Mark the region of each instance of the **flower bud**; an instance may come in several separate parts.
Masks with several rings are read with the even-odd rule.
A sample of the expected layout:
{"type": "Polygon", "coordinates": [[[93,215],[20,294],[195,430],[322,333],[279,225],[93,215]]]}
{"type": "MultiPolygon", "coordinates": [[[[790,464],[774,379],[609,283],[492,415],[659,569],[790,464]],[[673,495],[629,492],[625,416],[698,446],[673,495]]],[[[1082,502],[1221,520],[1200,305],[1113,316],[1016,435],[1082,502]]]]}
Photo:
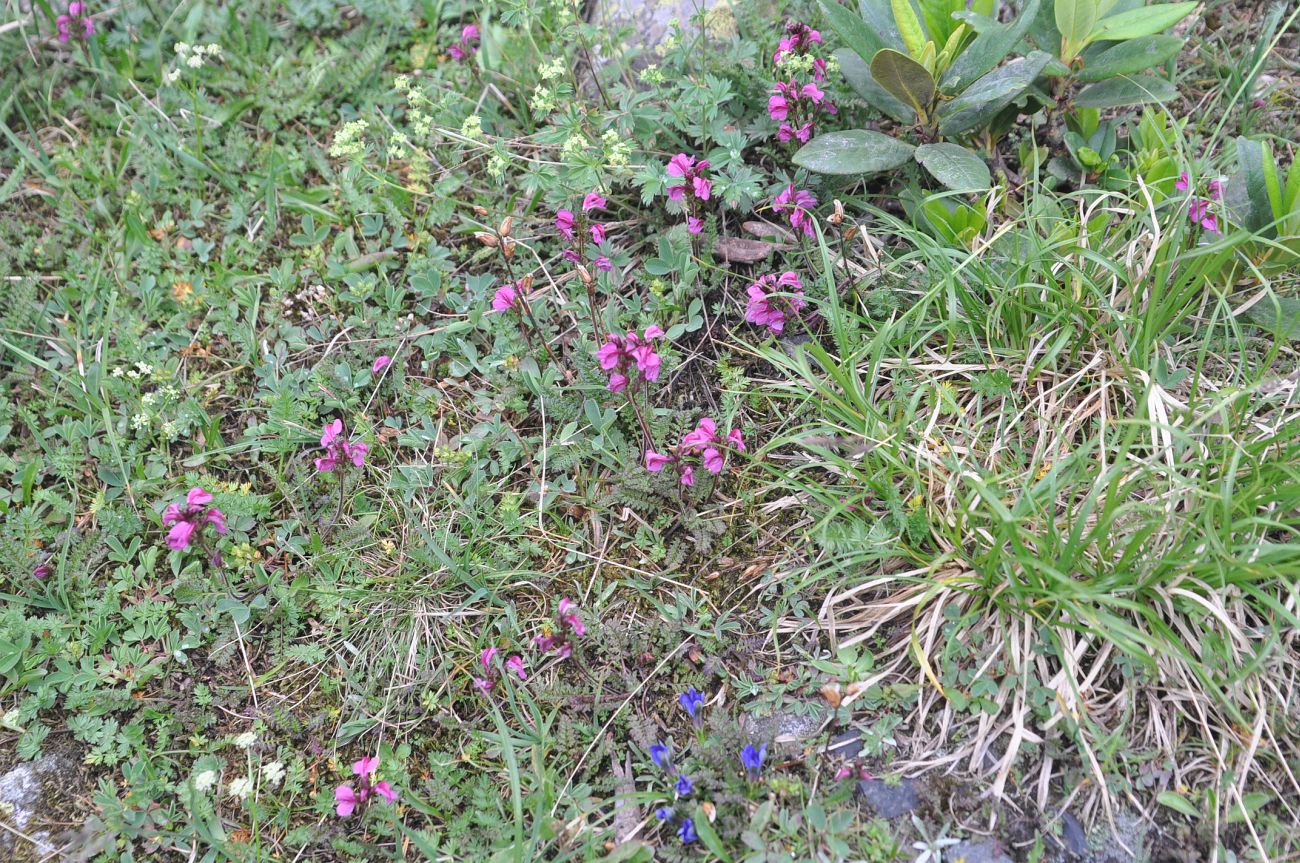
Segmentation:
{"type": "Polygon", "coordinates": [[[592,284],[593,280],[591,275],[587,269],[581,264],[577,264],[577,270],[580,278],[584,285],[589,286],[592,284]]]}
{"type": "Polygon", "coordinates": [[[496,236],[487,232],[476,232],[474,236],[482,245],[493,248],[497,247],[499,242],[496,236]]]}
{"type": "Polygon", "coordinates": [[[842,202],[837,199],[833,201],[834,213],[827,219],[831,224],[838,226],[843,222],[845,214],[844,208],[842,202]]]}
{"type": "Polygon", "coordinates": [[[513,216],[506,216],[501,222],[497,230],[499,236],[504,238],[510,236],[513,223],[513,216]]]}
{"type": "Polygon", "coordinates": [[[522,292],[527,292],[532,289],[533,281],[533,276],[530,274],[526,274],[519,280],[518,285],[522,292]]]}
{"type": "Polygon", "coordinates": [[[473,208],[477,216],[484,217],[488,215],[488,211],[485,207],[477,205],[473,208]]]}
{"type": "Polygon", "coordinates": [[[516,246],[516,241],[511,238],[506,238],[502,244],[502,250],[505,257],[508,260],[512,258],[514,254],[516,246]]]}

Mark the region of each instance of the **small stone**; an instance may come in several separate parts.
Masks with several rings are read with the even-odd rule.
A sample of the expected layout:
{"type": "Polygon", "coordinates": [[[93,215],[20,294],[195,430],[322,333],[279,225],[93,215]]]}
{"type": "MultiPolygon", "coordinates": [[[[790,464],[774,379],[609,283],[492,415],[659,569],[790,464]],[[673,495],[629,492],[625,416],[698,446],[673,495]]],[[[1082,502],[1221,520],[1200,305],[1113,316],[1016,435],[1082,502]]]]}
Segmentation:
{"type": "Polygon", "coordinates": [[[917,809],[920,803],[917,784],[913,780],[905,778],[896,783],[874,778],[858,781],[858,793],[874,811],[879,818],[892,819],[906,815],[917,809]]]}
{"type": "MultiPolygon", "coordinates": [[[[9,824],[35,842],[37,858],[53,853],[54,849],[49,832],[37,828],[38,817],[51,807],[47,798],[52,793],[56,793],[60,777],[76,769],[66,756],[48,755],[35,761],[18,764],[0,778],[0,811],[9,824]],[[47,791],[46,785],[55,786],[55,792],[47,791]]],[[[9,830],[0,833],[0,852],[11,855],[17,854],[19,838],[9,830]]]]}
{"type": "Polygon", "coordinates": [[[986,841],[978,842],[965,841],[945,849],[943,860],[947,863],[1013,863],[1012,858],[1007,855],[998,842],[994,841],[986,841]]]}
{"type": "Polygon", "coordinates": [[[1064,812],[1061,821],[1063,842],[1066,850],[1071,854],[1082,857],[1088,853],[1088,841],[1086,832],[1076,817],[1071,812],[1064,812]]]}
{"type": "Polygon", "coordinates": [[[819,733],[822,722],[818,717],[786,711],[752,720],[746,729],[748,736],[756,743],[772,740],[777,743],[791,743],[810,739],[819,733]]]}
{"type": "Polygon", "coordinates": [[[730,237],[719,237],[715,242],[713,250],[722,259],[731,263],[754,264],[766,259],[771,255],[772,251],[784,248],[775,244],[758,240],[730,237]]]}

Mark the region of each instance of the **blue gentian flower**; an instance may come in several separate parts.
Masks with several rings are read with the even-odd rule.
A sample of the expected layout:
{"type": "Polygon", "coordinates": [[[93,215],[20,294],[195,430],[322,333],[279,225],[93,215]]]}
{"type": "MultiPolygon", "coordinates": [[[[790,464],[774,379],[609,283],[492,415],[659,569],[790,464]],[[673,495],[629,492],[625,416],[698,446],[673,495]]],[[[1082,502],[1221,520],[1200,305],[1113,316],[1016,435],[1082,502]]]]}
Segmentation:
{"type": "Polygon", "coordinates": [[[751,743],[743,748],[740,758],[751,781],[757,781],[761,772],[766,752],[766,743],[756,747],[751,743]]]}
{"type": "Polygon", "coordinates": [[[703,715],[701,710],[705,697],[692,686],[679,697],[679,702],[698,729],[703,723],[703,715]]]}
{"type": "Polygon", "coordinates": [[[699,839],[694,827],[693,820],[688,817],[683,819],[678,829],[677,834],[684,844],[689,844],[699,839]]]}
{"type": "Polygon", "coordinates": [[[693,790],[693,783],[687,776],[681,775],[675,784],[674,789],[680,797],[685,797],[690,795],[693,790]]]}
{"type": "Polygon", "coordinates": [[[661,769],[667,770],[671,770],[671,760],[669,748],[667,745],[657,742],[649,747],[649,753],[653,763],[661,769]]]}
{"type": "Polygon", "coordinates": [[[670,807],[661,807],[655,810],[655,814],[658,819],[662,821],[670,821],[673,815],[673,809],[670,807]]]}

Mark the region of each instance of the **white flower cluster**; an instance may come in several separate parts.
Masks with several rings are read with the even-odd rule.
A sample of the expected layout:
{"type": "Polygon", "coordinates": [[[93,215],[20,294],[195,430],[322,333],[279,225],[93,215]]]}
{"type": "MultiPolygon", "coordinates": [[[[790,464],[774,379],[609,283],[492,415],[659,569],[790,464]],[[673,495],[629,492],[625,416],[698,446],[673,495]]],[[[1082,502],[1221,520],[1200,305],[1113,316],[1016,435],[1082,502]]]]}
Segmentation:
{"type": "Polygon", "coordinates": [[[179,64],[183,63],[190,68],[196,70],[202,68],[206,63],[223,57],[223,49],[219,44],[213,43],[206,45],[193,45],[183,42],[176,42],[172,48],[177,57],[177,66],[164,73],[164,82],[168,84],[174,83],[179,79],[181,72],[179,64]]]}

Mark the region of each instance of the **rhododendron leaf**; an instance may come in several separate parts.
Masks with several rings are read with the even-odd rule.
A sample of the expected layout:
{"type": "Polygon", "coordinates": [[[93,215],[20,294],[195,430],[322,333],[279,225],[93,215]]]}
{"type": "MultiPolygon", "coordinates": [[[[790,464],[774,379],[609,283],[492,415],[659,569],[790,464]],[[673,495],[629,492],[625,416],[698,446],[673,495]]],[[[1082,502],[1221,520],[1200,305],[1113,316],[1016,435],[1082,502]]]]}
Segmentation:
{"type": "Polygon", "coordinates": [[[913,109],[883,88],[872,78],[868,64],[852,51],[844,48],[836,50],[833,55],[840,65],[841,70],[851,87],[871,105],[901,123],[911,124],[916,122],[916,114],[913,109]]]}
{"type": "Polygon", "coordinates": [[[945,142],[918,146],[913,157],[937,180],[950,190],[962,192],[976,192],[988,189],[992,181],[991,173],[984,161],[971,151],[957,144],[945,142]]]}
{"type": "Polygon", "coordinates": [[[1107,108],[1138,104],[1146,102],[1169,102],[1178,96],[1177,88],[1167,80],[1148,75],[1134,77],[1114,78],[1089,85],[1081,90],[1075,98],[1075,106],[1083,108],[1107,108]]]}
{"type": "Polygon", "coordinates": [[[908,52],[914,57],[918,57],[929,40],[925,29],[912,4],[911,0],[891,0],[891,8],[893,12],[895,22],[908,52]]]}
{"type": "Polygon", "coordinates": [[[1068,64],[1085,45],[1087,40],[1100,18],[1102,13],[1098,0],[1055,0],[1054,7],[1055,24],[1062,38],[1061,59],[1068,64]]]}
{"type": "Polygon", "coordinates": [[[820,5],[828,23],[849,49],[856,53],[866,62],[878,51],[897,43],[878,30],[874,30],[864,18],[847,9],[834,0],[821,0],[820,5]]]}
{"type": "Polygon", "coordinates": [[[914,148],[907,143],[878,132],[865,130],[849,130],[819,136],[802,147],[793,157],[794,163],[817,173],[836,175],[853,175],[877,173],[899,167],[911,157],[914,148]]]}
{"type": "Polygon", "coordinates": [[[871,75],[878,84],[900,100],[912,107],[923,121],[927,116],[936,91],[935,79],[923,66],[901,52],[885,49],[876,54],[870,65],[871,75]]]}
{"type": "MultiPolygon", "coordinates": [[[[876,50],[887,47],[903,48],[903,41],[895,22],[890,0],[858,0],[858,8],[861,18],[872,31],[880,37],[882,43],[876,50]]],[[[863,60],[869,60],[874,55],[874,51],[869,55],[865,56],[863,60]]]]}
{"type": "Polygon", "coordinates": [[[1102,19],[1090,33],[1087,41],[1122,41],[1159,33],[1173,26],[1186,17],[1197,7],[1198,2],[1183,2],[1144,6],[1102,19]]]}
{"type": "Polygon", "coordinates": [[[1037,15],[1041,0],[1030,0],[1012,22],[1005,24],[996,24],[979,35],[960,53],[941,77],[941,90],[950,95],[960,93],[968,85],[997,67],[1021,40],[1037,15]]]}
{"type": "Polygon", "coordinates": [[[978,128],[992,121],[999,112],[1027,90],[1051,58],[1043,52],[1033,51],[1026,57],[1014,60],[985,75],[975,82],[960,95],[944,106],[939,126],[940,132],[945,136],[962,134],[978,128]]]}
{"type": "Polygon", "coordinates": [[[1090,82],[1121,76],[1131,75],[1165,63],[1177,55],[1184,44],[1184,39],[1170,35],[1151,35],[1117,44],[1088,60],[1086,65],[1076,76],[1079,81],[1090,82]]]}

